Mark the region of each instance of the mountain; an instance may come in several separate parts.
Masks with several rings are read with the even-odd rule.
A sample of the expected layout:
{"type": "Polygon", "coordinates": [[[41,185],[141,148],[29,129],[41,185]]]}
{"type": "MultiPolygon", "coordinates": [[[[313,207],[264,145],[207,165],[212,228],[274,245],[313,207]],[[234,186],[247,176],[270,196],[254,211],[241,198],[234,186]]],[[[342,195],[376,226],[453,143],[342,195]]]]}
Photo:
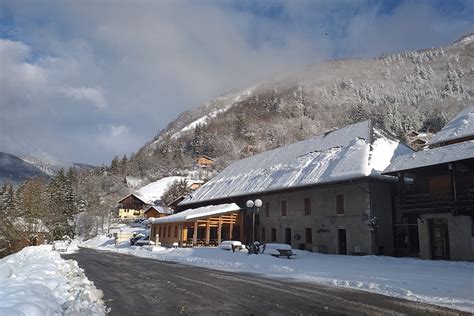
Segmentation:
{"type": "Polygon", "coordinates": [[[39,177],[48,178],[48,175],[38,168],[33,165],[26,162],[16,156],[1,152],[0,153],[0,183],[8,182],[14,184],[18,184],[28,179],[35,177],[39,177]]]}
{"type": "Polygon", "coordinates": [[[79,163],[61,162],[49,159],[41,159],[31,156],[19,156],[20,159],[29,164],[33,165],[45,173],[49,176],[55,175],[61,168],[67,170],[70,168],[74,168],[80,171],[86,171],[94,168],[93,166],[86,164],[79,163]]]}
{"type": "Polygon", "coordinates": [[[41,177],[47,179],[53,176],[62,168],[66,170],[70,168],[75,168],[79,171],[86,171],[92,169],[93,166],[77,163],[58,162],[52,161],[46,161],[30,156],[17,156],[6,153],[0,152],[0,184],[7,182],[14,184],[19,184],[24,181],[34,177],[41,177]]]}
{"type": "Polygon", "coordinates": [[[242,91],[234,91],[225,94],[192,110],[183,113],[141,149],[128,163],[131,175],[153,178],[184,173],[193,166],[193,157],[203,154],[216,158],[217,169],[221,169],[234,160],[314,136],[345,125],[371,118],[380,126],[403,139],[411,130],[436,132],[459,111],[473,102],[474,92],[474,32],[447,46],[387,55],[378,58],[333,60],[310,66],[303,70],[256,84],[242,91]]]}

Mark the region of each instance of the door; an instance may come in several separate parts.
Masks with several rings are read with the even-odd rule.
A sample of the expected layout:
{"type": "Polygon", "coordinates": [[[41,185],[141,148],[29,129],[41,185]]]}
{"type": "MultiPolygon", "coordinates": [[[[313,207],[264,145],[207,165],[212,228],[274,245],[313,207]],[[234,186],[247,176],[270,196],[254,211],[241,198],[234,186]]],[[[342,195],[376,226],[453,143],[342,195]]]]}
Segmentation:
{"type": "Polygon", "coordinates": [[[450,260],[449,238],[448,227],[448,223],[446,218],[437,218],[429,220],[430,230],[431,252],[432,260],[450,260]]]}
{"type": "Polygon", "coordinates": [[[347,253],[346,233],[346,230],[344,229],[338,229],[338,240],[339,254],[341,254],[346,255],[347,253]]]}
{"type": "Polygon", "coordinates": [[[285,228],[285,243],[291,245],[291,228],[285,228]]]}

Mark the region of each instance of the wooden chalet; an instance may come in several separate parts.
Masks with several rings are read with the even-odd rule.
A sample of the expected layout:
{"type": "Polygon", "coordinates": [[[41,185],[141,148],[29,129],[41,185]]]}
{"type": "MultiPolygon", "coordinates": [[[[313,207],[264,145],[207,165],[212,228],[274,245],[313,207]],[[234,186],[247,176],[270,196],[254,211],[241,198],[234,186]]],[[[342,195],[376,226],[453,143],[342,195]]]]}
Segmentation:
{"type": "Polygon", "coordinates": [[[158,218],[170,215],[171,213],[172,215],[172,210],[161,206],[153,205],[145,209],[144,214],[144,215],[146,219],[153,218],[158,218]]]}
{"type": "Polygon", "coordinates": [[[214,166],[214,159],[205,155],[202,155],[198,157],[197,156],[196,161],[197,165],[203,168],[210,168],[214,166]]]}
{"type": "Polygon", "coordinates": [[[413,250],[418,250],[421,258],[432,259],[474,261],[474,250],[473,246],[474,232],[474,125],[474,110],[474,106],[464,111],[453,120],[430,141],[431,149],[420,151],[414,154],[399,157],[385,170],[384,174],[397,176],[399,180],[399,208],[402,220],[395,229],[396,240],[402,241],[398,245],[413,250]],[[455,122],[464,121],[460,134],[455,122]]]}
{"type": "Polygon", "coordinates": [[[143,198],[136,194],[131,193],[118,201],[119,205],[119,217],[122,219],[141,219],[146,217],[144,215],[146,208],[150,206],[150,204],[146,202],[143,198]]]}

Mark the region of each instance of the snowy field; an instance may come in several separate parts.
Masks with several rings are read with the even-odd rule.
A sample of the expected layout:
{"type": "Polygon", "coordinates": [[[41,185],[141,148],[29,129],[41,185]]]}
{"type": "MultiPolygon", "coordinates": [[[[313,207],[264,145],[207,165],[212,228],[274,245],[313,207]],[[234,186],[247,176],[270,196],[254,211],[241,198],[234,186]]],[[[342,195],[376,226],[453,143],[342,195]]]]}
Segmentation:
{"type": "Polygon", "coordinates": [[[34,316],[67,315],[106,315],[106,310],[102,298],[104,294],[91,283],[78,266],[76,261],[62,259],[58,253],[51,250],[51,246],[39,246],[37,247],[28,247],[15,254],[0,259],[0,315],[23,315],[34,316]]]}
{"type": "Polygon", "coordinates": [[[386,295],[448,307],[470,312],[474,312],[474,263],[442,261],[434,261],[406,258],[397,258],[381,256],[351,256],[329,255],[295,250],[296,255],[293,259],[277,258],[267,255],[249,255],[244,251],[234,253],[220,249],[203,247],[170,249],[161,247],[130,247],[126,241],[116,246],[113,239],[102,236],[83,243],[80,246],[124,253],[160,260],[178,262],[208,268],[230,271],[254,273],[270,277],[291,278],[308,282],[314,282],[368,291],[386,295]]]}

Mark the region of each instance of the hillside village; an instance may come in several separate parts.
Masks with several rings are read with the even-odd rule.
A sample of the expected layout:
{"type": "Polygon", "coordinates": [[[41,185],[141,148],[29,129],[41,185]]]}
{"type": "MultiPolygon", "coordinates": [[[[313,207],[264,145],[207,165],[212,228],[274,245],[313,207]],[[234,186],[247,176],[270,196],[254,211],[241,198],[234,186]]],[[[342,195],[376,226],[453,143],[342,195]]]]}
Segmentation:
{"type": "MultiPolygon", "coordinates": [[[[26,162],[42,163],[33,159],[8,157],[8,164],[18,166],[18,174],[27,178],[5,176],[0,192],[0,256],[19,263],[23,253],[34,253],[28,246],[37,246],[42,261],[57,260],[56,255],[44,254],[60,240],[65,249],[87,248],[179,262],[206,268],[259,273],[286,278],[286,271],[298,280],[320,282],[430,303],[470,312],[474,311],[469,278],[474,260],[474,96],[474,34],[468,34],[451,45],[367,59],[329,61],[299,73],[278,77],[271,81],[257,83],[245,90],[230,92],[181,115],[131,156],[114,157],[109,165],[62,168],[55,170],[43,166],[44,175],[31,166],[21,167],[26,162]],[[410,268],[430,271],[429,264],[436,261],[451,285],[462,284],[452,292],[432,293],[434,286],[425,274],[419,278],[427,286],[419,288],[408,280],[417,276],[408,273],[402,277],[392,262],[400,262],[410,268]],[[367,277],[371,268],[387,266],[392,288],[386,287],[367,277]],[[342,277],[345,257],[350,265],[361,265],[361,279],[351,276],[342,277]],[[336,267],[324,277],[318,274],[317,260],[336,267]],[[399,277],[409,285],[394,284],[399,277]],[[456,273],[467,277],[460,281],[456,273]],[[278,259],[293,260],[287,264],[278,259]]],[[[83,299],[101,313],[106,312],[102,298],[86,281],[82,286],[91,294],[83,299]]],[[[0,260],[0,281],[14,275],[12,268],[0,260]]],[[[64,273],[80,273],[77,267],[67,265],[64,273]]]]}

